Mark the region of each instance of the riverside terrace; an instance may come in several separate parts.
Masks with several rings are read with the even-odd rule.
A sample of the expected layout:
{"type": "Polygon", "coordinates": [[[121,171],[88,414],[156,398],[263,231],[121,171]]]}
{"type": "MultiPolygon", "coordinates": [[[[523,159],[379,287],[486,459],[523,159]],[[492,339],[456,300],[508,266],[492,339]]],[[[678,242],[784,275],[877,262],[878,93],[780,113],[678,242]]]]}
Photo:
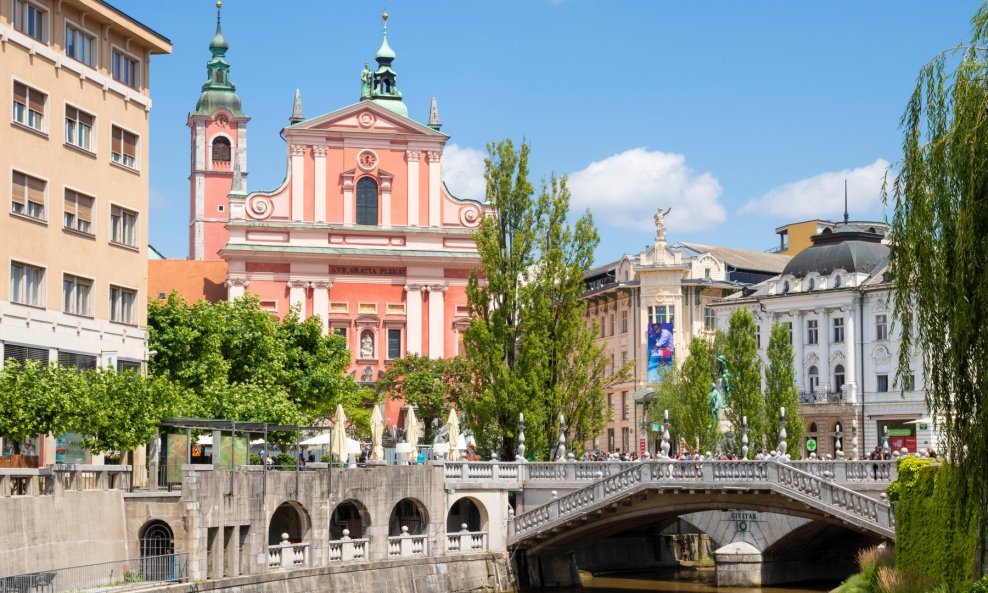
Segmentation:
{"type": "MultiPolygon", "coordinates": [[[[746,533],[763,547],[756,552],[779,561],[780,544],[808,534],[858,535],[861,543],[894,538],[894,519],[880,494],[896,476],[893,461],[664,461],[644,462],[557,462],[553,463],[431,462],[423,466],[379,466],[339,469],[311,463],[305,471],[266,471],[258,465],[227,468],[185,464],[179,490],[133,489],[128,466],[54,466],[42,469],[0,470],[0,549],[4,549],[1,576],[52,570],[77,565],[172,553],[188,555],[186,575],[191,579],[267,579],[266,575],[298,570],[303,575],[340,570],[340,566],[388,567],[397,562],[432,567],[454,561],[469,573],[473,557],[484,557],[492,564],[482,572],[498,587],[514,581],[507,554],[515,552],[521,582],[536,585],[564,584],[578,550],[636,526],[660,527],[679,517],[704,528],[717,545],[728,546],[739,536],[726,512],[746,509],[769,518],[746,533]]],[[[718,572],[738,568],[718,561],[718,572]]]]}

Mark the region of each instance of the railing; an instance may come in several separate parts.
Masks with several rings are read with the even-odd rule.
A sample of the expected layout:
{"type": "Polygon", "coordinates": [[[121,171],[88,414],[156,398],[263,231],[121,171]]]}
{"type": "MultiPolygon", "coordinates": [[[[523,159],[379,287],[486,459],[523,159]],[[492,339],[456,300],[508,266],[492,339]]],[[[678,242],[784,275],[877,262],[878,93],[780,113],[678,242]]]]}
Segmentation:
{"type": "Polygon", "coordinates": [[[402,557],[423,556],[428,556],[428,536],[424,534],[420,535],[415,535],[409,534],[407,526],[401,526],[401,536],[388,536],[388,558],[402,557]]]}
{"type": "Polygon", "coordinates": [[[177,553],[65,568],[48,571],[0,577],[0,593],[55,593],[110,589],[118,587],[130,587],[141,583],[164,582],[182,582],[188,579],[188,553],[177,553]]]}
{"type": "Polygon", "coordinates": [[[821,478],[832,479],[838,482],[861,483],[873,482],[884,486],[897,479],[897,462],[890,460],[803,460],[788,462],[792,467],[821,478]]]}
{"type": "Polygon", "coordinates": [[[282,533],[282,543],[268,546],[268,569],[291,568],[298,568],[309,564],[309,543],[291,543],[287,533],[282,533]]]}
{"type": "Polygon", "coordinates": [[[834,392],[821,391],[817,392],[799,392],[799,403],[804,404],[839,404],[844,403],[844,396],[842,391],[834,392]]]}
{"type": "Polygon", "coordinates": [[[83,491],[130,490],[132,466],[126,465],[63,465],[59,464],[40,468],[0,468],[0,497],[19,496],[37,496],[57,494],[64,491],[83,491]]]}
{"type": "Polygon", "coordinates": [[[448,533],[446,537],[446,551],[448,554],[482,552],[488,550],[488,536],[487,532],[483,531],[472,532],[467,529],[467,525],[463,523],[461,532],[453,533],[448,533]]]}
{"type": "MultiPolygon", "coordinates": [[[[509,538],[517,539],[527,534],[540,531],[547,526],[584,513],[650,485],[684,486],[713,490],[721,489],[750,488],[775,490],[843,520],[853,519],[864,523],[874,531],[888,537],[894,537],[893,520],[887,504],[858,493],[835,482],[832,476],[817,476],[785,462],[772,461],[663,461],[635,463],[628,469],[600,479],[590,485],[515,517],[509,524],[509,538]]],[[[843,462],[859,469],[875,462],[843,462]]],[[[852,474],[862,471],[856,468],[852,474]]]]}
{"type": "Polygon", "coordinates": [[[343,537],[339,540],[329,540],[329,560],[333,562],[367,561],[368,557],[369,539],[363,538],[351,539],[349,536],[349,529],[343,529],[343,537]]]}

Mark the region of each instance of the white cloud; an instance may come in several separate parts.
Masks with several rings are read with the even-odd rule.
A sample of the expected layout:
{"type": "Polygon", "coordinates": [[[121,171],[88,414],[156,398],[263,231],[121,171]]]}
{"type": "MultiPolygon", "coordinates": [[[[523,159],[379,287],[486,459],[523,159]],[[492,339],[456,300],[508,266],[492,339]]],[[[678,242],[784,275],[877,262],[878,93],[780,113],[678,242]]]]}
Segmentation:
{"type": "Polygon", "coordinates": [[[823,173],[777,187],[759,197],[751,199],[740,209],[740,213],[772,216],[792,220],[798,219],[831,218],[841,215],[844,208],[844,181],[847,180],[849,208],[852,218],[867,213],[875,213],[881,206],[881,189],[884,177],[890,165],[885,159],[878,159],[871,164],[851,169],[823,173]]]}
{"type": "Polygon", "coordinates": [[[595,218],[610,226],[646,232],[655,230],[652,216],[658,208],[673,208],[666,221],[668,228],[681,232],[704,230],[715,227],[725,219],[726,212],[719,202],[722,190],[716,178],[708,172],[698,174],[687,166],[685,155],[638,148],[634,148],[593,163],[569,176],[573,210],[581,211],[589,207],[595,218]]]}
{"type": "Polygon", "coordinates": [[[451,144],[446,146],[443,155],[442,169],[444,180],[452,193],[458,197],[484,201],[486,194],[486,182],[484,176],[484,153],[476,149],[451,144]]]}

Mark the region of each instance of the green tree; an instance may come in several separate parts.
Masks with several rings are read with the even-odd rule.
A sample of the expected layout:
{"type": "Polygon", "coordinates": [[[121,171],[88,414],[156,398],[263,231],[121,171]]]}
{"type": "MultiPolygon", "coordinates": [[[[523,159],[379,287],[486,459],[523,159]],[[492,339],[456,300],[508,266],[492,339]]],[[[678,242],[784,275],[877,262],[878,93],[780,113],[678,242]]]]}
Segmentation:
{"type": "Polygon", "coordinates": [[[785,407],[787,422],[786,426],[788,450],[794,458],[802,452],[803,423],[799,413],[799,398],[795,380],[794,357],[790,332],[787,325],[776,322],[772,326],[767,353],[768,362],[765,372],[766,433],[770,439],[779,435],[780,423],[779,409],[785,407]]]}
{"type": "Polygon", "coordinates": [[[704,338],[696,337],[691,341],[689,354],[683,363],[681,368],[659,386],[658,405],[650,408],[652,421],[662,422],[664,410],[668,409],[670,413],[670,430],[671,447],[675,448],[677,442],[682,438],[690,449],[698,446],[700,451],[715,451],[720,445],[719,423],[712,413],[709,395],[714,381],[715,367],[712,342],[704,338]]]}
{"type": "Polygon", "coordinates": [[[569,192],[564,179],[551,179],[537,197],[528,177],[529,146],[523,143],[517,151],[510,140],[489,145],[485,173],[488,203],[494,215],[485,217],[474,235],[483,268],[469,277],[467,293],[473,319],[464,337],[474,387],[461,402],[482,448],[498,451],[503,458],[514,458],[518,415],[524,411],[529,428],[526,432],[527,451],[543,457],[557,436],[559,414],[566,416],[569,440],[589,437],[606,419],[603,387],[613,380],[594,341],[588,337],[581,301],[582,275],[588,268],[598,237],[588,212],[572,226],[567,223],[569,192]]]}
{"type": "Polygon", "coordinates": [[[749,446],[756,451],[761,448],[764,435],[770,447],[774,445],[776,437],[767,433],[765,402],[761,388],[761,362],[757,355],[754,318],[746,308],[737,308],[732,314],[729,321],[729,328],[724,340],[724,352],[730,377],[730,400],[725,414],[733,429],[734,442],[731,447],[738,452],[741,447],[741,429],[743,417],[747,416],[748,424],[749,446]]]}
{"type": "Polygon", "coordinates": [[[886,204],[893,206],[889,276],[895,285],[894,314],[902,333],[897,383],[900,387],[914,373],[909,354],[922,351],[927,405],[943,433],[941,442],[958,470],[953,472],[958,513],[976,516],[978,527],[978,572],[983,574],[988,523],[988,336],[984,329],[988,315],[988,189],[988,6],[982,6],[972,19],[973,31],[970,43],[941,53],[922,69],[901,121],[904,132],[902,158],[898,174],[887,189],[886,204]]]}
{"type": "Polygon", "coordinates": [[[445,422],[450,406],[459,407],[459,402],[470,381],[468,366],[463,358],[435,359],[415,354],[411,354],[403,358],[393,361],[375,384],[375,390],[379,396],[402,401],[416,407],[416,417],[424,422],[425,426],[424,442],[430,442],[433,438],[433,421],[445,422]]]}
{"type": "Polygon", "coordinates": [[[0,370],[0,436],[12,443],[15,451],[20,453],[20,443],[25,439],[45,434],[60,434],[70,429],[72,424],[72,416],[68,408],[71,403],[72,385],[67,385],[73,378],[60,373],[58,368],[29,361],[22,365],[10,360],[0,370]]]}

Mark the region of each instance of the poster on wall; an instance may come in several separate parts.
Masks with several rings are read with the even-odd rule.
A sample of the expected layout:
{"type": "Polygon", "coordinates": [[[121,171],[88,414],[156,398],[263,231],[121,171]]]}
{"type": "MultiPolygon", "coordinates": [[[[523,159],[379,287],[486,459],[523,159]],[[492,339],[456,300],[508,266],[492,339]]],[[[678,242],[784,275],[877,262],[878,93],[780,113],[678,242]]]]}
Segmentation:
{"type": "Polygon", "coordinates": [[[181,483],[182,479],[182,467],[189,462],[189,441],[187,435],[183,434],[168,434],[165,437],[166,483],[181,483]]]}
{"type": "Polygon", "coordinates": [[[673,337],[673,323],[668,323],[648,324],[647,342],[648,348],[647,378],[649,383],[659,383],[663,381],[667,373],[671,371],[673,367],[674,350],[673,337]]]}
{"type": "MultiPolygon", "coordinates": [[[[222,434],[220,440],[220,447],[219,462],[222,467],[230,467],[248,465],[248,440],[246,436],[233,436],[229,434],[222,434]]],[[[214,454],[214,461],[216,456],[214,454]]]]}

